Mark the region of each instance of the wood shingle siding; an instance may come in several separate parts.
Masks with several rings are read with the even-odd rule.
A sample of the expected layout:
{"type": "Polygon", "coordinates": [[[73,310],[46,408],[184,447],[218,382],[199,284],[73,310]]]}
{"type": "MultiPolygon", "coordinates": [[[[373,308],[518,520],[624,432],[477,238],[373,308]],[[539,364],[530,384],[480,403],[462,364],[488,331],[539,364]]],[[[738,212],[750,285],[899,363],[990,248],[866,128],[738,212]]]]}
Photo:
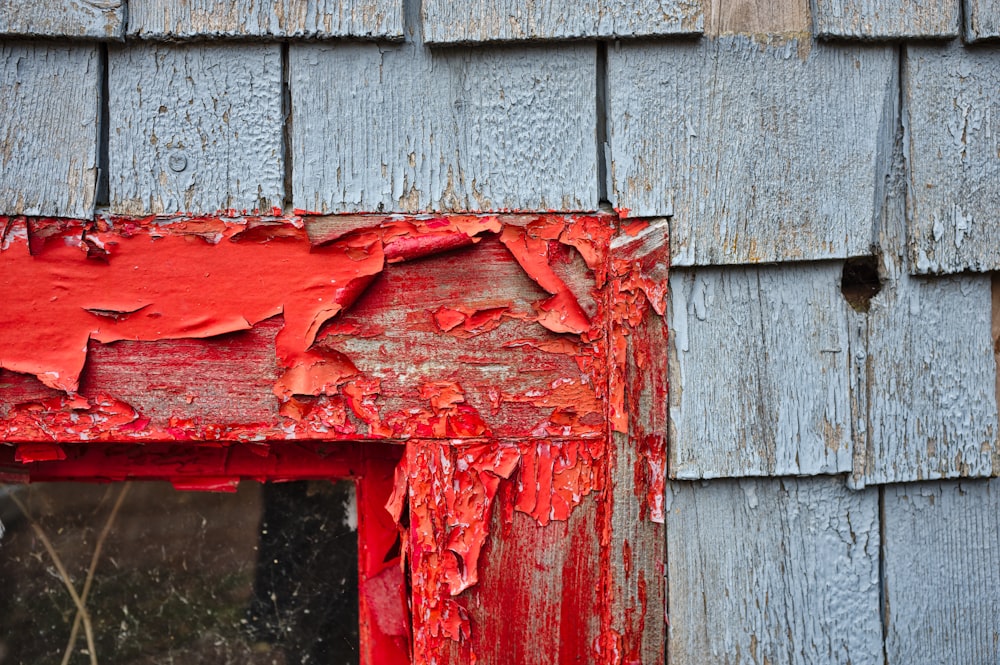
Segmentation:
{"type": "Polygon", "coordinates": [[[243,44],[192,45],[134,44],[124,47],[112,47],[109,52],[110,126],[110,194],[112,211],[123,214],[171,213],[175,212],[208,213],[229,209],[270,211],[273,206],[281,207],[284,197],[284,171],[282,149],[281,53],[279,45],[243,44]]]}
{"type": "Polygon", "coordinates": [[[1000,5],[994,0],[964,0],[965,31],[963,36],[967,42],[976,42],[982,40],[994,40],[1000,38],[1000,5]]]}
{"type": "Polygon", "coordinates": [[[960,0],[812,0],[815,33],[820,37],[872,39],[949,38],[958,36],[960,0]]]}
{"type": "Polygon", "coordinates": [[[614,206],[633,216],[671,215],[672,265],[693,266],[841,258],[870,252],[881,152],[892,144],[881,139],[895,110],[898,64],[892,47],[834,46],[791,40],[768,45],[742,35],[682,43],[626,43],[609,50],[611,174],[614,206]]]}
{"type": "Polygon", "coordinates": [[[667,491],[668,510],[666,522],[669,608],[668,661],[675,665],[754,663],[882,665],[882,636],[879,615],[879,515],[877,490],[849,491],[838,478],[803,478],[799,479],[753,479],[671,483],[667,491]]]}
{"type": "Polygon", "coordinates": [[[671,477],[685,479],[742,476],[833,474],[852,470],[852,441],[848,319],[848,307],[840,292],[841,263],[829,263],[758,267],[672,269],[670,280],[672,295],[668,324],[671,333],[670,376],[671,477]]]}
{"type": "Polygon", "coordinates": [[[1000,481],[976,480],[891,485],[885,488],[883,516],[885,545],[886,651],[888,665],[928,665],[942,663],[1000,663],[1000,583],[996,574],[1000,566],[1000,481]]]}
{"type": "Polygon", "coordinates": [[[27,37],[66,37],[111,40],[121,39],[123,31],[124,9],[122,0],[0,0],[0,37],[10,36],[27,37]]]}
{"type": "Polygon", "coordinates": [[[243,0],[236,2],[225,0],[129,0],[128,35],[146,38],[163,39],[206,37],[287,37],[327,38],[342,37],[402,39],[403,34],[403,0],[323,0],[304,2],[297,0],[243,0]]]}
{"type": "Polygon", "coordinates": [[[949,45],[907,45],[906,51],[904,87],[904,108],[907,115],[909,191],[909,234],[913,269],[918,273],[950,273],[968,270],[985,271],[1000,269],[1000,143],[1000,50],[993,48],[966,48],[956,41],[949,45]]]}
{"type": "Polygon", "coordinates": [[[596,128],[596,45],[570,44],[555,47],[529,46],[431,50],[409,43],[400,46],[296,44],[291,47],[293,199],[296,208],[325,212],[393,211],[546,210],[594,210],[598,207],[596,128]]]}
{"type": "Polygon", "coordinates": [[[2,42],[0,46],[0,98],[3,110],[0,119],[0,215],[38,215],[68,217],[90,217],[93,213],[96,191],[100,77],[99,52],[95,45],[63,45],[46,42],[2,42]]]}
{"type": "Polygon", "coordinates": [[[866,321],[867,347],[862,357],[867,384],[867,430],[859,440],[854,475],[859,484],[889,483],[941,478],[993,476],[997,433],[996,369],[991,338],[991,288],[989,276],[912,277],[898,267],[891,267],[885,286],[873,300],[866,321]]]}
{"type": "Polygon", "coordinates": [[[702,30],[702,2],[698,0],[476,0],[424,0],[423,5],[424,32],[428,43],[511,41],[538,39],[565,39],[595,37],[639,37],[699,34],[702,30]]]}

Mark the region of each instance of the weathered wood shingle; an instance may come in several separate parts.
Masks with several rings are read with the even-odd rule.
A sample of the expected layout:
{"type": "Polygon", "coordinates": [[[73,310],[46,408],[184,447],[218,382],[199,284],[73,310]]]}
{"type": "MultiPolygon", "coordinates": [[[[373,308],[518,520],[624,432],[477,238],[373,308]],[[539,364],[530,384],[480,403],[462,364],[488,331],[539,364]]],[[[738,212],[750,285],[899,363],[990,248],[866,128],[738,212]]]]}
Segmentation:
{"type": "Polygon", "coordinates": [[[839,290],[840,263],[758,267],[673,269],[671,275],[672,300],[667,322],[671,331],[670,394],[670,474],[676,478],[691,478],[838,473],[852,470],[852,440],[847,306],[839,290]]]}
{"type": "Polygon", "coordinates": [[[675,665],[729,663],[783,663],[793,665],[843,663],[882,665],[882,638],[879,614],[879,535],[877,490],[848,491],[839,478],[719,480],[702,483],[672,483],[666,494],[670,505],[666,520],[669,614],[668,661],[675,665]]]}
{"type": "Polygon", "coordinates": [[[92,216],[96,192],[100,73],[98,49],[90,45],[67,46],[50,43],[0,43],[0,98],[3,108],[0,121],[0,214],[19,215],[37,215],[86,218],[92,216]]]}
{"type": "Polygon", "coordinates": [[[614,205],[635,216],[673,215],[671,245],[674,265],[708,265],[836,258],[869,252],[885,125],[894,115],[897,93],[897,59],[893,47],[831,46],[794,40],[768,45],[742,35],[681,44],[628,43],[609,50],[611,172],[614,205]]]}
{"type": "Polygon", "coordinates": [[[700,33],[702,28],[701,0],[482,0],[475,2],[464,0],[423,0],[424,31],[429,43],[497,41],[599,37],[629,37],[700,33]]]}
{"type": "Polygon", "coordinates": [[[919,273],[938,272],[983,271],[1000,269],[1000,203],[1000,51],[989,48],[966,48],[957,42],[947,46],[907,45],[904,87],[904,106],[908,115],[909,202],[911,255],[914,270],[919,273]]]}
{"type": "Polygon", "coordinates": [[[960,0],[812,0],[815,33],[824,37],[839,37],[869,39],[894,39],[954,37],[958,35],[960,0]]]}
{"type": "Polygon", "coordinates": [[[593,210],[598,206],[596,143],[596,47],[592,45],[431,50],[409,43],[400,46],[295,44],[291,48],[293,198],[296,208],[325,212],[524,209],[593,210]]]}
{"type": "Polygon", "coordinates": [[[969,42],[1000,38],[1000,4],[993,0],[964,0],[965,32],[965,40],[969,42]]]}
{"type": "Polygon", "coordinates": [[[894,485],[885,488],[884,509],[884,541],[886,612],[886,652],[888,665],[927,665],[943,663],[1000,663],[1000,531],[1000,481],[979,480],[894,485]]]}
{"type": "Polygon", "coordinates": [[[308,2],[297,0],[243,0],[239,2],[224,0],[129,0],[128,34],[152,39],[203,37],[320,37],[403,38],[403,0],[312,0],[308,2]]]}
{"type": "Polygon", "coordinates": [[[280,45],[231,44],[184,46],[149,44],[110,49],[109,58],[110,120],[110,182],[111,210],[118,213],[136,214],[258,209],[269,212],[274,205],[280,207],[284,199],[282,141],[281,62],[280,45]]]}
{"type": "Polygon", "coordinates": [[[0,36],[49,37],[76,37],[108,40],[122,38],[124,11],[122,0],[0,0],[0,36]]]}

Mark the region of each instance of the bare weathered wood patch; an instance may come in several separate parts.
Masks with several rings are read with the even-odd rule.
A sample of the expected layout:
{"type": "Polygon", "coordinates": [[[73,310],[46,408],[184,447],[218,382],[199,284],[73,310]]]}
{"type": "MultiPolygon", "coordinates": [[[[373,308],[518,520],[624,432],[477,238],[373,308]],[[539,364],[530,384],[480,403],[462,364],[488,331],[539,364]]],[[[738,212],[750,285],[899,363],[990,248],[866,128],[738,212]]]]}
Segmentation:
{"type": "Polygon", "coordinates": [[[464,0],[426,0],[423,4],[424,31],[428,43],[507,41],[538,39],[562,39],[592,37],[629,37],[700,33],[702,26],[701,0],[489,0],[471,3],[464,0]]]}
{"type": "Polygon", "coordinates": [[[128,34],[145,38],[236,37],[360,37],[403,38],[403,0],[314,0],[307,2],[292,0],[243,0],[236,2],[221,0],[129,0],[128,34]]]}
{"type": "Polygon", "coordinates": [[[0,44],[0,95],[4,109],[0,116],[0,214],[72,217],[88,217],[92,216],[96,190],[100,73],[98,50],[95,46],[69,46],[46,43],[11,42],[0,44]]]}
{"type": "Polygon", "coordinates": [[[121,39],[123,31],[123,4],[121,0],[80,1],[54,0],[0,0],[0,36],[47,37],[80,37],[100,39],[121,39]]]}
{"type": "Polygon", "coordinates": [[[595,210],[598,204],[595,128],[596,124],[596,46],[572,44],[557,48],[517,47],[431,51],[410,43],[398,46],[351,44],[332,46],[315,44],[291,46],[293,197],[296,208],[325,212],[527,210],[595,210]]]}
{"type": "Polygon", "coordinates": [[[852,438],[847,305],[839,292],[841,263],[673,270],[671,275],[672,299],[668,320],[670,331],[670,475],[675,478],[694,478],[841,473],[852,470],[852,438]]]}
{"type": "Polygon", "coordinates": [[[893,485],[885,488],[884,511],[884,535],[887,663],[893,665],[920,663],[994,663],[1000,661],[1000,582],[996,573],[1000,568],[1000,481],[965,481],[893,485]]]}
{"type": "Polygon", "coordinates": [[[964,0],[965,31],[964,35],[966,42],[973,42],[984,40],[1000,38],[1000,6],[993,0],[964,0]]]}
{"type": "Polygon", "coordinates": [[[284,198],[282,139],[281,62],[280,45],[217,45],[175,46],[162,43],[111,48],[109,55],[110,127],[110,186],[111,208],[115,213],[136,214],[185,212],[212,213],[220,210],[267,211],[281,206],[284,198]]]}
{"type": "Polygon", "coordinates": [[[1000,243],[995,242],[1000,230],[1000,53],[994,49],[963,48],[958,42],[948,46],[908,45],[906,49],[906,73],[904,83],[905,108],[908,114],[909,206],[909,233],[912,267],[917,273],[997,270],[1000,266],[1000,243]]]}
{"type": "Polygon", "coordinates": [[[682,44],[622,44],[609,51],[611,172],[614,206],[633,216],[672,215],[672,265],[684,266],[840,258],[869,252],[880,163],[885,125],[894,117],[897,79],[896,55],[892,47],[832,46],[793,40],[767,45],[742,35],[682,44]]]}
{"type": "Polygon", "coordinates": [[[824,37],[842,37],[868,39],[935,38],[958,36],[959,26],[959,0],[812,0],[814,17],[814,29],[817,35],[824,37]]]}
{"type": "Polygon", "coordinates": [[[738,34],[760,36],[781,36],[809,39],[809,0],[704,0],[705,20],[705,34],[709,36],[733,35],[738,34]]]}
{"type": "Polygon", "coordinates": [[[840,478],[719,480],[699,483],[672,483],[667,497],[670,504],[667,516],[669,621],[668,662],[678,665],[720,663],[827,663],[882,664],[882,639],[879,612],[879,523],[877,490],[853,492],[845,488],[840,478]]]}

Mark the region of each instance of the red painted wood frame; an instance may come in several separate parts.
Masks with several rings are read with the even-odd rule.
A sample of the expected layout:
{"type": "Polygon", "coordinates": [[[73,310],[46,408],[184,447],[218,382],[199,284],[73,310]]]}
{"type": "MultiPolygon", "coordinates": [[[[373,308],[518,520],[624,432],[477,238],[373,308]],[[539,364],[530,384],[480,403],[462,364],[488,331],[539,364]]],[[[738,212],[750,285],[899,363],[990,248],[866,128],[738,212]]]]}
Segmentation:
{"type": "MultiPolygon", "coordinates": [[[[393,583],[408,589],[411,657],[414,663],[661,663],[665,630],[662,531],[666,441],[666,227],[663,221],[620,222],[615,215],[314,216],[297,215],[75,220],[0,218],[0,281],[8,297],[0,314],[0,439],[6,442],[5,474],[19,479],[156,477],[187,488],[224,489],[240,478],[359,477],[364,528],[361,584],[390,575],[384,548],[400,529],[408,574],[393,583]]],[[[401,663],[390,609],[378,607],[362,589],[362,616],[372,663],[401,663]]]]}

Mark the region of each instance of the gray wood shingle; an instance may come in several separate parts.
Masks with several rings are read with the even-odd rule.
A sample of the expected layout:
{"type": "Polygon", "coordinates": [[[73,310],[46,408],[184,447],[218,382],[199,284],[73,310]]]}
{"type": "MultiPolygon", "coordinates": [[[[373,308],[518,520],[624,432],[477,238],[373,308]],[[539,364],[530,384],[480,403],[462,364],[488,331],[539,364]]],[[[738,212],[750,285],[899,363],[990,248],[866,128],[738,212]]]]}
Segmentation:
{"type": "Polygon", "coordinates": [[[887,609],[886,653],[888,665],[929,665],[943,663],[1000,663],[1000,552],[1000,481],[960,481],[894,485],[885,488],[884,509],[885,588],[887,609]]]}
{"type": "Polygon", "coordinates": [[[868,39],[896,39],[953,37],[958,35],[960,0],[812,0],[815,33],[820,36],[868,39]]]}
{"type": "Polygon", "coordinates": [[[894,113],[897,98],[897,57],[893,47],[832,46],[791,39],[767,45],[742,35],[681,44],[626,43],[609,51],[611,174],[614,205],[634,216],[673,215],[671,244],[673,265],[690,266],[837,258],[869,252],[883,147],[883,135],[894,113]]]}
{"type": "Polygon", "coordinates": [[[92,45],[60,45],[53,43],[8,42],[0,44],[0,96],[3,106],[0,125],[0,214],[89,218],[93,213],[96,189],[100,75],[98,48],[92,45]]]}
{"type": "Polygon", "coordinates": [[[596,45],[500,47],[434,51],[409,43],[400,46],[295,44],[291,48],[293,198],[296,208],[326,212],[529,209],[592,210],[598,206],[596,144],[596,45]]]}
{"type": "Polygon", "coordinates": [[[702,28],[701,0],[480,0],[472,3],[467,0],[423,0],[424,31],[428,43],[508,41],[536,39],[560,39],[594,37],[633,37],[700,33],[702,28]]]}
{"type": "Polygon", "coordinates": [[[128,34],[151,39],[202,37],[320,37],[403,38],[403,0],[312,0],[305,2],[298,0],[242,0],[234,3],[227,0],[129,0],[128,34]]]}
{"type": "Polygon", "coordinates": [[[668,661],[675,665],[729,663],[783,663],[791,665],[842,663],[882,665],[882,637],[879,613],[879,522],[877,489],[850,492],[839,478],[717,480],[701,483],[672,482],[667,490],[668,511],[666,520],[669,612],[668,661]]]}
{"type": "Polygon", "coordinates": [[[667,324],[670,330],[670,475],[676,478],[830,474],[851,471],[853,454],[851,425],[848,308],[840,292],[840,263],[755,267],[672,269],[670,279],[672,294],[667,324]]]}
{"type": "Polygon", "coordinates": [[[988,48],[965,48],[956,42],[948,46],[907,45],[904,87],[904,106],[908,115],[909,212],[912,267],[918,273],[938,272],[983,271],[1000,269],[1000,134],[1000,51],[988,48]]]}
{"type": "Polygon", "coordinates": [[[122,0],[0,0],[0,36],[49,37],[73,37],[109,40],[122,38],[124,11],[122,0]]]}
{"type": "Polygon", "coordinates": [[[189,45],[145,44],[109,50],[110,128],[110,191],[112,212],[127,214],[190,212],[210,213],[225,209],[270,211],[273,206],[281,206],[284,199],[282,143],[281,61],[280,46],[243,44],[189,45]]]}
{"type": "Polygon", "coordinates": [[[1000,38],[1000,4],[993,0],[964,0],[965,31],[964,35],[966,42],[973,42],[984,40],[1000,38]]]}

